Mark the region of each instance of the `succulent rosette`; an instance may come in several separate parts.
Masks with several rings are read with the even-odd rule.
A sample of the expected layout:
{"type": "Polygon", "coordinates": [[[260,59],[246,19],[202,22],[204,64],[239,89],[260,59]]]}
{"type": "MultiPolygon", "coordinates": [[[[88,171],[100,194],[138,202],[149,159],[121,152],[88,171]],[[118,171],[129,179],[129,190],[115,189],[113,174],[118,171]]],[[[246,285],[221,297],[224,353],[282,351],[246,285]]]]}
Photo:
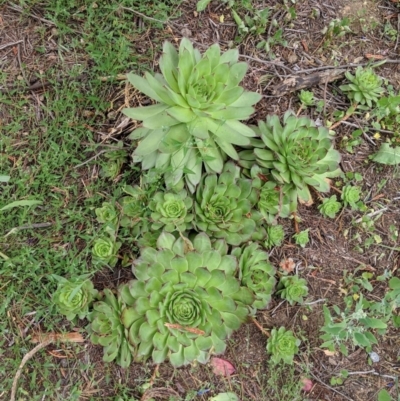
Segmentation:
{"type": "Polygon", "coordinates": [[[255,299],[252,305],[252,309],[266,309],[270,301],[276,282],[275,277],[276,270],[273,265],[269,262],[269,256],[267,252],[263,251],[257,243],[253,243],[242,248],[236,248],[231,252],[235,256],[239,258],[239,277],[242,285],[252,290],[255,295],[255,299]]]}
{"type": "Polygon", "coordinates": [[[287,190],[294,191],[295,195],[289,194],[291,202],[291,211],[296,210],[297,206],[296,198],[305,203],[312,203],[309,185],[321,192],[328,192],[330,187],[328,178],[332,178],[340,175],[341,171],[339,167],[340,155],[333,147],[332,140],[328,129],[324,127],[317,127],[313,121],[307,117],[296,117],[291,110],[284,114],[282,126],[277,115],[268,116],[266,122],[259,121],[259,133],[262,140],[262,144],[257,141],[252,141],[257,148],[240,152],[241,161],[239,164],[247,168],[253,163],[261,167],[265,174],[278,184],[292,186],[287,190]]]}
{"type": "Polygon", "coordinates": [[[381,96],[385,91],[382,86],[382,78],[376,75],[372,68],[363,68],[359,66],[356,70],[354,76],[349,72],[344,73],[346,77],[350,82],[349,84],[340,86],[340,89],[345,92],[350,100],[362,105],[366,104],[371,108],[373,102],[377,102],[381,96]]]}
{"type": "Polygon", "coordinates": [[[126,227],[132,227],[141,223],[146,215],[147,211],[148,201],[148,197],[145,191],[141,187],[137,186],[133,186],[127,185],[122,190],[128,195],[123,197],[119,201],[122,207],[122,211],[121,226],[126,227]]]}
{"type": "Polygon", "coordinates": [[[183,190],[178,193],[165,193],[159,192],[155,194],[153,200],[150,202],[149,207],[152,211],[151,218],[153,222],[152,229],[155,230],[163,229],[168,232],[172,232],[177,230],[181,232],[185,231],[191,228],[191,223],[193,219],[193,214],[190,213],[193,203],[192,198],[188,197],[186,191],[183,190]]]}
{"type": "Polygon", "coordinates": [[[228,162],[225,166],[222,174],[218,176],[215,174],[205,174],[196,192],[195,205],[195,219],[194,224],[197,230],[204,232],[214,238],[222,238],[226,240],[228,244],[237,246],[251,239],[253,235],[256,235],[256,223],[251,214],[254,206],[258,198],[258,193],[252,186],[251,180],[240,177],[240,169],[231,162],[228,162]]]}
{"type": "Polygon", "coordinates": [[[144,78],[132,73],[127,76],[133,86],[158,103],[150,106],[124,109],[124,114],[133,119],[143,121],[143,126],[136,129],[131,135],[130,139],[139,140],[139,144],[133,154],[133,162],[142,162],[142,169],[147,170],[154,167],[163,172],[167,188],[174,188],[184,176],[188,189],[193,193],[201,178],[203,163],[208,171],[221,173],[226,155],[237,160],[238,156],[234,146],[250,145],[250,138],[256,135],[253,130],[239,121],[247,119],[254,111],[253,105],[262,98],[258,93],[245,91],[239,84],[247,71],[248,65],[238,61],[238,49],[232,49],[222,54],[218,44],[214,44],[202,55],[187,38],[182,38],[178,52],[170,42],[164,42],[163,53],[159,63],[162,75],[146,73],[144,78]]]}
{"type": "Polygon", "coordinates": [[[95,240],[92,249],[93,262],[98,263],[103,263],[113,267],[116,263],[118,259],[117,256],[118,249],[120,248],[121,244],[116,242],[113,238],[109,237],[102,237],[95,240]]]}
{"type": "Polygon", "coordinates": [[[115,208],[111,203],[107,202],[103,202],[103,203],[101,208],[96,208],[95,211],[97,217],[97,221],[101,223],[107,223],[115,227],[118,221],[118,216],[117,212],[115,208]]]}
{"type": "Polygon", "coordinates": [[[81,319],[85,318],[88,313],[88,310],[96,296],[97,298],[98,291],[94,289],[92,282],[89,279],[89,275],[82,275],[68,280],[60,276],[52,275],[58,282],[58,286],[56,291],[53,295],[53,300],[61,314],[65,315],[67,319],[73,321],[77,315],[81,319]]]}
{"type": "Polygon", "coordinates": [[[110,362],[114,360],[123,368],[127,368],[131,363],[134,352],[134,348],[127,340],[125,329],[121,321],[122,305],[120,299],[116,297],[108,288],[103,291],[104,297],[102,301],[96,302],[93,306],[93,310],[88,316],[90,323],[88,327],[91,342],[96,345],[98,344],[104,347],[103,361],[110,362]]]}
{"type": "Polygon", "coordinates": [[[278,330],[274,328],[271,330],[271,334],[267,342],[267,352],[271,354],[271,361],[277,364],[283,359],[283,362],[289,364],[293,364],[294,355],[298,353],[301,341],[294,336],[292,331],[288,330],[281,326],[278,330]]]}
{"type": "Polygon", "coordinates": [[[336,195],[332,195],[330,198],[327,198],[323,199],[323,203],[318,206],[318,208],[321,214],[327,217],[331,218],[335,218],[336,214],[341,210],[342,205],[337,199],[336,195]]]}
{"type": "Polygon", "coordinates": [[[213,247],[208,236],[203,233],[197,235],[192,242],[183,237],[177,239],[171,234],[164,232],[158,240],[158,249],[146,248],[141,252],[141,257],[134,262],[133,272],[138,280],[133,280],[120,288],[120,295],[127,307],[123,310],[122,321],[129,333],[129,341],[136,348],[136,359],[140,361],[151,356],[155,363],[160,363],[167,359],[176,367],[195,361],[206,363],[212,353],[218,354],[224,352],[226,345],[225,340],[234,330],[238,329],[249,313],[248,305],[253,304],[254,296],[250,289],[241,286],[240,281],[233,276],[238,263],[235,257],[227,254],[228,246],[220,241],[213,247]]]}
{"type": "Polygon", "coordinates": [[[357,210],[358,208],[357,202],[359,202],[361,193],[361,189],[360,188],[356,186],[347,185],[342,188],[342,191],[341,198],[345,206],[350,206],[353,210],[357,210]]]}
{"type": "Polygon", "coordinates": [[[271,248],[275,246],[280,246],[282,243],[284,239],[285,234],[284,229],[282,225],[271,225],[266,228],[266,239],[264,244],[267,249],[271,248]]]}
{"type": "Polygon", "coordinates": [[[300,304],[304,302],[304,297],[308,296],[308,290],[307,281],[295,275],[296,276],[282,276],[280,279],[277,289],[278,289],[277,294],[281,296],[282,299],[286,299],[290,305],[294,305],[296,302],[300,304]]]}

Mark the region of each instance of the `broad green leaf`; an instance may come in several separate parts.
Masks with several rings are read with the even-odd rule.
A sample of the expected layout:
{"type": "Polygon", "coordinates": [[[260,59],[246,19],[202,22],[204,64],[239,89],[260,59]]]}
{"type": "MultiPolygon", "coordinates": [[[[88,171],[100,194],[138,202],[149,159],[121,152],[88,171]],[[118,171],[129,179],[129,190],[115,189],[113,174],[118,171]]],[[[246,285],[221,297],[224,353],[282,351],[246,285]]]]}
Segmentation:
{"type": "Polygon", "coordinates": [[[0,182],[8,182],[10,178],[10,176],[4,175],[0,175],[0,182]]]}
{"type": "Polygon", "coordinates": [[[197,3],[197,12],[200,12],[204,10],[211,1],[212,0],[199,0],[197,3]]]}
{"type": "Polygon", "coordinates": [[[154,117],[163,112],[168,106],[164,104],[160,103],[162,104],[158,104],[144,107],[128,108],[124,108],[121,112],[130,118],[137,120],[144,120],[148,118],[154,117]]]}
{"type": "Polygon", "coordinates": [[[166,41],[163,46],[163,54],[159,61],[159,65],[163,75],[168,84],[174,92],[179,92],[179,89],[177,81],[177,70],[179,58],[178,53],[175,48],[170,42],[166,41]]]}
{"type": "Polygon", "coordinates": [[[376,318],[371,318],[367,317],[367,318],[360,319],[360,322],[364,324],[369,328],[378,329],[386,329],[388,325],[381,320],[376,318]]]}
{"type": "Polygon", "coordinates": [[[227,87],[228,89],[236,87],[242,80],[244,77],[248,68],[248,64],[244,62],[240,62],[235,64],[230,68],[230,72],[229,77],[227,83],[227,87]]]}
{"type": "MultiPolygon", "coordinates": [[[[233,88],[223,91],[220,96],[216,99],[215,98],[215,103],[225,104],[226,105],[230,105],[236,101],[240,98],[244,91],[245,90],[241,87],[237,86],[233,88]]],[[[240,105],[236,107],[242,107],[251,106],[248,104],[244,104],[246,105],[240,105]]]]}
{"type": "Polygon", "coordinates": [[[393,165],[400,164],[400,146],[395,147],[391,147],[389,143],[383,143],[378,151],[378,152],[373,155],[372,160],[378,163],[389,165],[393,165]]]}
{"type": "Polygon", "coordinates": [[[400,279],[398,277],[394,277],[389,280],[389,286],[390,288],[395,290],[400,289],[400,279]]]}
{"type": "Polygon", "coordinates": [[[158,115],[154,118],[150,118],[143,121],[143,127],[155,130],[155,129],[171,127],[172,126],[179,124],[180,122],[171,116],[166,113],[166,110],[158,115]]]}
{"type": "Polygon", "coordinates": [[[227,392],[225,393],[220,393],[216,396],[209,399],[209,401],[239,401],[239,399],[237,395],[231,392],[227,392]]]}
{"type": "Polygon", "coordinates": [[[381,389],[378,394],[378,401],[393,401],[390,395],[386,389],[381,389]]]}
{"type": "Polygon", "coordinates": [[[225,63],[232,64],[238,61],[239,56],[239,52],[238,49],[230,49],[222,54],[220,58],[220,62],[221,64],[225,63]]]}
{"type": "Polygon", "coordinates": [[[132,73],[128,73],[127,77],[130,83],[137,89],[141,92],[145,94],[149,97],[159,102],[163,103],[163,101],[151,87],[145,78],[144,78],[132,73]]]}
{"type": "Polygon", "coordinates": [[[232,107],[242,107],[251,106],[257,103],[261,100],[262,96],[259,94],[255,92],[244,92],[239,98],[229,105],[232,107]]]}
{"type": "Polygon", "coordinates": [[[190,109],[177,106],[176,106],[169,108],[167,111],[167,113],[180,122],[184,123],[188,123],[195,119],[197,117],[196,116],[190,109]]]}
{"type": "Polygon", "coordinates": [[[361,333],[355,332],[354,334],[354,338],[358,344],[364,347],[367,347],[371,345],[368,339],[361,333]]]}
{"type": "Polygon", "coordinates": [[[190,44],[189,48],[184,44],[185,38],[181,41],[178,69],[178,83],[181,94],[185,94],[187,90],[187,85],[194,66],[193,55],[189,49],[192,48],[191,42],[187,40],[190,44]]]}
{"type": "Polygon", "coordinates": [[[135,149],[134,153],[139,156],[144,156],[156,151],[162,139],[164,138],[165,134],[165,130],[161,128],[160,128],[150,132],[139,144],[137,148],[135,149]]]}
{"type": "Polygon", "coordinates": [[[239,160],[239,157],[235,149],[231,144],[232,143],[227,142],[224,140],[217,137],[216,139],[215,137],[215,141],[219,146],[222,150],[224,152],[232,159],[237,160],[239,160]]]}
{"type": "Polygon", "coordinates": [[[238,132],[242,135],[248,137],[254,137],[257,135],[252,128],[236,120],[229,120],[224,123],[230,128],[238,132]]]}
{"type": "Polygon", "coordinates": [[[210,113],[211,115],[214,119],[227,120],[233,120],[231,119],[239,120],[243,120],[247,119],[251,116],[250,115],[254,113],[254,108],[250,106],[242,107],[232,107],[230,106],[226,108],[218,111],[212,112],[210,113]]]}
{"type": "Polygon", "coordinates": [[[21,201],[16,201],[12,202],[5,206],[0,209],[0,211],[3,211],[11,209],[16,207],[31,206],[35,205],[39,205],[43,203],[42,201],[34,200],[19,200],[21,201]]]}
{"type": "Polygon", "coordinates": [[[207,121],[207,126],[210,131],[214,133],[215,136],[226,142],[241,146],[246,146],[250,144],[249,138],[244,136],[239,132],[233,130],[228,127],[224,122],[220,121],[216,121],[210,118],[207,121]]]}
{"type": "MultiPolygon", "coordinates": [[[[173,106],[175,103],[171,98],[168,90],[166,89],[166,85],[161,83],[158,79],[146,71],[145,76],[149,85],[154,92],[162,99],[162,103],[165,103],[171,106],[173,106]]],[[[162,75],[158,75],[159,78],[162,78],[162,75]]]]}

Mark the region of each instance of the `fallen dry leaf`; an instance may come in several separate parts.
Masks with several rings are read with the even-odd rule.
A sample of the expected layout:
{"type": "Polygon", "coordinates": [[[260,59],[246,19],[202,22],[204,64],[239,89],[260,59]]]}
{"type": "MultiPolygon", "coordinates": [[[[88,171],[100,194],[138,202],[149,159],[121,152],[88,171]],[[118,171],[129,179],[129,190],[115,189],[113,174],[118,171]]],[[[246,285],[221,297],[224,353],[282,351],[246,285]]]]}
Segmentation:
{"type": "Polygon", "coordinates": [[[51,339],[54,342],[60,341],[63,342],[68,342],[81,343],[85,341],[83,337],[80,333],[72,332],[70,333],[41,333],[37,335],[34,335],[31,340],[32,343],[42,343],[47,341],[51,339]]]}
{"type": "Polygon", "coordinates": [[[279,263],[279,267],[284,271],[288,273],[294,272],[295,264],[292,258],[287,258],[289,259],[284,259],[279,263]]]}
{"type": "Polygon", "coordinates": [[[210,363],[213,369],[213,373],[217,375],[224,376],[228,376],[232,375],[235,371],[235,369],[233,365],[229,362],[223,359],[214,357],[215,358],[212,358],[210,363]]]}
{"type": "Polygon", "coordinates": [[[303,377],[302,376],[301,381],[303,384],[302,391],[309,392],[311,391],[313,387],[313,383],[310,379],[303,377]]]}

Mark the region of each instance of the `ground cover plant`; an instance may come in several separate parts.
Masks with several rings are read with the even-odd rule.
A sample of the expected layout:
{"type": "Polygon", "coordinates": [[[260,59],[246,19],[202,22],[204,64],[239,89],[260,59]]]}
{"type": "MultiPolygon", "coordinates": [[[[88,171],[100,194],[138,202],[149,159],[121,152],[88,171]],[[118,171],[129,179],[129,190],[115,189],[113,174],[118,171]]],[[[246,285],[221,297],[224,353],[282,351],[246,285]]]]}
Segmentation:
{"type": "Polygon", "coordinates": [[[382,400],[398,398],[399,224],[398,67],[396,34],[387,30],[396,20],[398,9],[391,1],[316,3],[312,1],[123,1],[116,3],[62,0],[0,4],[0,131],[1,240],[0,247],[1,346],[0,399],[138,400],[382,400]]]}

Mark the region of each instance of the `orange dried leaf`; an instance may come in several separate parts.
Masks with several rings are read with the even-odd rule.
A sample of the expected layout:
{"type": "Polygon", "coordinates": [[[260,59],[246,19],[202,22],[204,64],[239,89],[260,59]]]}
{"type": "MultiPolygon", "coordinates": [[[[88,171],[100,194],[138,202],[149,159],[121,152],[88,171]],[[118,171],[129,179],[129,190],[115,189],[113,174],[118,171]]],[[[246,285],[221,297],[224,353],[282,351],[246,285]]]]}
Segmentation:
{"type": "Polygon", "coordinates": [[[233,365],[229,362],[223,359],[214,357],[215,358],[212,358],[210,363],[213,369],[213,373],[216,375],[224,376],[228,376],[232,375],[235,371],[235,369],[233,365]]]}
{"type": "Polygon", "coordinates": [[[279,264],[280,268],[284,271],[288,273],[294,272],[295,264],[292,258],[287,258],[289,259],[283,259],[279,264]]]}
{"type": "Polygon", "coordinates": [[[365,57],[368,59],[379,60],[387,58],[385,57],[381,55],[379,55],[367,54],[369,53],[365,54],[365,57]]]}
{"type": "Polygon", "coordinates": [[[85,341],[83,337],[80,333],[72,332],[70,333],[42,333],[33,336],[31,342],[34,343],[42,343],[50,340],[53,342],[67,342],[82,343],[85,341]]]}

